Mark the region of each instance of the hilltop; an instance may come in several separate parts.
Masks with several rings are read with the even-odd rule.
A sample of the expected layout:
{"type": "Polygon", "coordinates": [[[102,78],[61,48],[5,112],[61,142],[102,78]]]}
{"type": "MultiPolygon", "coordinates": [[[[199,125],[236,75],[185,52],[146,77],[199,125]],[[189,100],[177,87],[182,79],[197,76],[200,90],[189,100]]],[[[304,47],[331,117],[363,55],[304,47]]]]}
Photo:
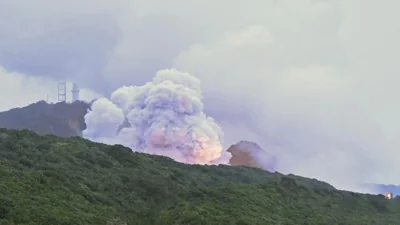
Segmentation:
{"type": "Polygon", "coordinates": [[[380,184],[375,184],[369,183],[371,184],[364,184],[361,186],[370,189],[379,191],[381,193],[391,193],[395,196],[400,195],[400,186],[398,185],[388,184],[390,185],[380,184]]]}
{"type": "Polygon", "coordinates": [[[27,129],[40,134],[50,134],[62,137],[79,136],[82,130],[86,129],[86,125],[84,119],[84,117],[90,107],[89,104],[81,101],[77,101],[73,103],[65,103],[65,102],[50,104],[44,101],[40,101],[21,108],[14,108],[8,111],[0,112],[0,127],[11,129],[27,129]]]}
{"type": "MultiPolygon", "coordinates": [[[[33,131],[39,134],[49,134],[61,137],[81,136],[81,132],[86,128],[84,117],[90,107],[91,103],[87,103],[82,101],[77,101],[73,103],[48,103],[44,101],[40,101],[24,107],[18,108],[14,108],[8,111],[0,112],[0,128],[15,129],[21,130],[26,129],[33,131]]],[[[230,163],[233,165],[241,165],[260,168],[270,171],[274,170],[276,158],[273,156],[268,156],[268,153],[255,143],[245,141],[241,141],[236,144],[232,145],[227,149],[233,156],[230,163]],[[248,152],[249,148],[253,151],[248,152]],[[256,152],[264,152],[261,154],[256,152]]],[[[362,186],[376,191],[376,193],[392,192],[395,196],[400,194],[400,186],[396,185],[372,184],[363,184],[362,186]]],[[[125,128],[127,121],[120,126],[125,128]]]]}
{"type": "Polygon", "coordinates": [[[277,173],[270,173],[256,168],[225,166],[211,166],[189,165],[178,163],[166,157],[156,156],[133,152],[129,149],[119,145],[112,146],[91,142],[80,137],[62,138],[54,136],[42,136],[26,130],[21,131],[0,129],[0,225],[9,225],[88,224],[92,225],[113,224],[172,224],[190,225],[195,224],[247,224],[251,225],[278,224],[294,225],[355,224],[397,224],[400,219],[400,204],[396,200],[386,200],[382,195],[369,195],[336,190],[328,184],[292,175],[287,176],[277,173]]]}

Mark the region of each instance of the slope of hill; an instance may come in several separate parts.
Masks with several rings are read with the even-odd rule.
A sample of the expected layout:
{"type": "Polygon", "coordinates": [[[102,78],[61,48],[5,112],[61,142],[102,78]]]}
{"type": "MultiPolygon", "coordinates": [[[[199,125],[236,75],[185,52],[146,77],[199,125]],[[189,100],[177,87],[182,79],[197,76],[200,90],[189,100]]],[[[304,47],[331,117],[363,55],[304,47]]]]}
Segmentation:
{"type": "Polygon", "coordinates": [[[263,224],[309,225],[340,224],[344,225],[367,224],[397,224],[400,219],[400,204],[395,200],[386,200],[380,195],[367,195],[335,190],[329,185],[305,178],[266,172],[259,169],[246,167],[184,165],[165,157],[134,153],[129,149],[118,145],[110,146],[91,142],[80,137],[62,138],[51,136],[41,136],[26,130],[21,131],[0,129],[0,225],[7,225],[88,224],[92,225],[113,224],[180,224],[184,225],[199,224],[247,224],[252,225],[263,224]]]}
{"type": "MultiPolygon", "coordinates": [[[[21,108],[15,108],[4,112],[0,112],[0,127],[11,129],[27,129],[35,132],[39,134],[50,134],[62,137],[81,136],[81,132],[86,128],[84,117],[90,107],[90,103],[81,102],[48,104],[44,101],[40,101],[21,108]]],[[[230,162],[233,165],[241,165],[260,168],[269,171],[274,171],[277,159],[255,143],[245,141],[241,141],[236,144],[232,145],[228,150],[233,156],[230,162]]],[[[376,193],[392,192],[395,196],[400,194],[400,186],[379,184],[364,184],[365,188],[376,190],[376,193]]],[[[127,127],[127,121],[125,121],[120,127],[127,127]]]]}
{"type": "Polygon", "coordinates": [[[371,184],[363,184],[362,186],[369,189],[376,190],[376,192],[381,193],[391,193],[395,196],[400,195],[400,186],[398,185],[388,184],[390,185],[380,184],[373,184],[369,183],[371,184]]]}
{"type": "Polygon", "coordinates": [[[80,132],[86,128],[84,117],[90,105],[84,102],[65,103],[65,102],[53,104],[49,104],[44,101],[40,101],[21,108],[15,108],[4,112],[0,112],[0,127],[11,129],[26,129],[34,131],[40,134],[51,134],[63,137],[75,136],[80,135],[80,132]]]}
{"type": "Polygon", "coordinates": [[[400,195],[400,186],[398,185],[389,184],[391,185],[376,184],[372,184],[376,187],[376,189],[380,191],[380,193],[389,192],[393,193],[395,196],[400,195]]]}

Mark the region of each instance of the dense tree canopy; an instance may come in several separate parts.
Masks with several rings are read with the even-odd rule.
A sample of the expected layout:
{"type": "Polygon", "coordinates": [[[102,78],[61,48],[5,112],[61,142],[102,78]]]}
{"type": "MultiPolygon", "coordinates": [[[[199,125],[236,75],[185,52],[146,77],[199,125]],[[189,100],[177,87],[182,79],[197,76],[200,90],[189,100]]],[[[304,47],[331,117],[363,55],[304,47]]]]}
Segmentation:
{"type": "Polygon", "coordinates": [[[400,220],[400,204],[395,200],[386,200],[382,195],[369,195],[335,190],[331,185],[325,183],[292,175],[286,176],[276,173],[269,173],[255,168],[224,166],[205,166],[180,164],[168,158],[133,152],[129,149],[119,145],[111,146],[91,142],[79,137],[63,138],[52,136],[41,136],[26,130],[21,131],[0,129],[0,225],[7,225],[62,225],[149,224],[211,225],[215,224],[284,225],[322,225],[326,224],[355,225],[398,224],[400,220]]]}
{"type": "Polygon", "coordinates": [[[51,134],[62,137],[79,136],[82,130],[86,129],[86,125],[84,119],[86,113],[90,106],[88,103],[79,101],[72,103],[68,103],[62,102],[54,104],[49,104],[44,101],[39,101],[39,102],[31,104],[25,107],[12,109],[4,112],[0,112],[0,127],[11,129],[27,129],[40,134],[51,134]]]}

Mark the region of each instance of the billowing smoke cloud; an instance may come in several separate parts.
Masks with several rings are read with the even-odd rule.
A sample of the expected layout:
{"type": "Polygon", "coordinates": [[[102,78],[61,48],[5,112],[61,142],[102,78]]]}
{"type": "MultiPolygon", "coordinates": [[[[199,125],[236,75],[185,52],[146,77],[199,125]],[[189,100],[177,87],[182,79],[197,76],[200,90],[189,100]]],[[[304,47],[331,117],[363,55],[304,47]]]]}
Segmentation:
{"type": "MultiPolygon", "coordinates": [[[[0,24],[0,63],[6,70],[30,75],[51,76],[55,81],[61,77],[78,82],[81,86],[90,87],[108,96],[112,90],[125,84],[143,84],[160,68],[172,67],[196,75],[201,81],[207,115],[212,116],[224,130],[224,149],[241,140],[253,141],[278,158],[277,171],[284,173],[290,173],[324,180],[338,187],[349,188],[348,184],[371,183],[400,183],[398,172],[400,129],[398,118],[400,107],[398,103],[400,71],[397,60],[400,56],[400,27],[398,9],[400,5],[398,1],[355,0],[343,1],[302,0],[228,1],[195,0],[189,5],[183,0],[162,1],[158,0],[125,0],[114,2],[103,0],[72,0],[61,3],[49,0],[24,1],[0,0],[0,21],[8,21],[0,24]]],[[[26,79],[21,76],[0,71],[2,90],[8,93],[0,97],[1,109],[21,106],[40,98],[44,98],[48,92],[56,92],[54,84],[48,84],[42,79],[26,79]]],[[[125,129],[119,133],[120,139],[132,135],[125,129]]],[[[116,139],[113,131],[111,138],[102,138],[110,141],[116,139]]]]}
{"type": "Polygon", "coordinates": [[[202,94],[199,79],[187,73],[180,72],[174,69],[166,69],[158,72],[152,81],[142,86],[125,86],[113,92],[110,99],[103,98],[93,102],[92,109],[85,117],[87,128],[83,133],[85,137],[92,140],[109,144],[121,144],[131,148],[135,151],[167,156],[181,162],[193,164],[207,164],[221,162],[223,134],[222,130],[214,121],[203,112],[202,94]]]}
{"type": "Polygon", "coordinates": [[[92,111],[88,113],[85,117],[85,121],[87,125],[87,129],[83,131],[83,136],[89,137],[93,140],[110,144],[115,144],[119,143],[112,137],[116,136],[118,127],[124,120],[124,115],[121,109],[120,109],[110,101],[104,97],[93,102],[91,107],[92,111]]]}
{"type": "Polygon", "coordinates": [[[241,165],[260,168],[261,169],[272,172],[276,171],[277,159],[276,157],[270,154],[259,146],[259,145],[253,142],[245,141],[241,141],[236,144],[229,147],[227,151],[231,153],[232,157],[229,162],[232,165],[236,166],[241,165]]]}

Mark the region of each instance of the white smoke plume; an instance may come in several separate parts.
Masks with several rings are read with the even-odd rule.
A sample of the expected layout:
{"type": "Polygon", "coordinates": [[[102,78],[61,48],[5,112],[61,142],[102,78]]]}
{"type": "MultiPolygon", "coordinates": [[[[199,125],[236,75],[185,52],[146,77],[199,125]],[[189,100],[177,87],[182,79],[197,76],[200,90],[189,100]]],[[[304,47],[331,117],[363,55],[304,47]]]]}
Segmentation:
{"type": "Polygon", "coordinates": [[[116,144],[120,143],[115,137],[119,126],[124,120],[124,115],[121,109],[120,109],[113,103],[109,100],[105,98],[101,98],[93,102],[91,106],[92,111],[88,112],[85,116],[85,120],[87,127],[83,132],[83,136],[88,138],[94,141],[101,142],[109,144],[116,144]]]}
{"type": "Polygon", "coordinates": [[[167,156],[177,161],[192,164],[201,164],[222,163],[221,158],[226,154],[222,152],[223,133],[221,128],[216,124],[212,118],[206,116],[203,110],[202,95],[199,79],[187,73],[180,72],[174,69],[166,69],[157,72],[152,81],[142,86],[125,86],[114,91],[109,99],[103,98],[95,101],[90,112],[84,117],[88,128],[82,132],[85,138],[109,144],[121,144],[131,148],[132,150],[147,153],[167,156]],[[121,129],[122,124],[127,125],[121,129]]]}

